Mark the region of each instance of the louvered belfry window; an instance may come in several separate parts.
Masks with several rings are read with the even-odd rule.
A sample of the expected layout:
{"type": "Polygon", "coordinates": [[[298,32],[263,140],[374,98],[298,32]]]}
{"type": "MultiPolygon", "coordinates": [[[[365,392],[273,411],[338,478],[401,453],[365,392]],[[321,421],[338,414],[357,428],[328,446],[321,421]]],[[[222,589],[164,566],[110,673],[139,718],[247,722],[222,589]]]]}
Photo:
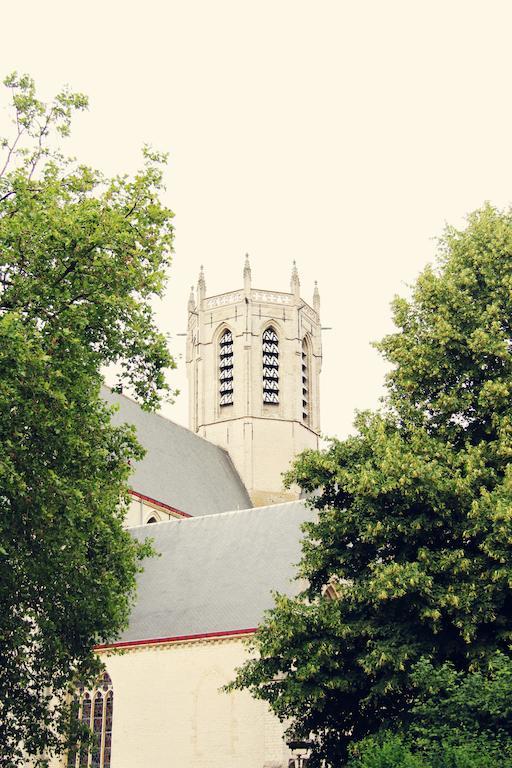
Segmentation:
{"type": "Polygon", "coordinates": [[[279,404],[279,352],[278,337],[274,329],[270,327],[263,332],[262,341],[263,367],[263,403],[268,404],[279,404]]]}
{"type": "Polygon", "coordinates": [[[220,341],[220,406],[225,406],[233,404],[233,337],[231,331],[227,330],[222,335],[220,341]]]}
{"type": "Polygon", "coordinates": [[[80,696],[76,708],[76,715],[85,727],[92,731],[93,736],[92,744],[84,743],[73,748],[68,752],[67,768],[111,768],[111,760],[112,729],[113,709],[113,692],[112,681],[108,674],[104,673],[93,691],[86,691],[81,687],[80,696]]]}
{"type": "Polygon", "coordinates": [[[302,343],[302,417],[305,424],[310,424],[310,370],[309,347],[305,338],[302,343]]]}

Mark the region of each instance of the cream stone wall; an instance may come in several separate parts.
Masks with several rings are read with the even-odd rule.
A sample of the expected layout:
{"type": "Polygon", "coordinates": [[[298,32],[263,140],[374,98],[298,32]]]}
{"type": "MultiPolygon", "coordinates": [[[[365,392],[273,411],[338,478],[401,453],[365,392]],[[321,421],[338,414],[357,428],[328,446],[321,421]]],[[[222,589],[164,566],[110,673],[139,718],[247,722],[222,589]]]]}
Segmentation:
{"type": "Polygon", "coordinates": [[[306,448],[318,448],[318,435],[296,421],[259,418],[242,418],[206,425],[199,429],[199,433],[212,442],[221,445],[229,451],[236,468],[247,487],[254,505],[259,506],[298,499],[298,489],[294,487],[286,491],[283,486],[282,473],[288,469],[294,456],[306,448]]]}
{"type": "Polygon", "coordinates": [[[263,702],[254,700],[247,692],[224,693],[219,689],[233,678],[235,668],[247,658],[247,650],[243,638],[220,639],[140,646],[112,655],[102,654],[112,681],[114,693],[112,757],[111,768],[278,768],[287,766],[289,752],[282,738],[283,727],[263,702]]]}
{"type": "Polygon", "coordinates": [[[127,513],[125,517],[125,527],[130,527],[147,524],[153,517],[156,522],[182,517],[171,512],[155,502],[140,498],[132,494],[127,513]]]}
{"type": "Polygon", "coordinates": [[[315,288],[313,308],[300,297],[298,276],[294,270],[290,293],[252,289],[249,265],[245,264],[243,289],[207,298],[204,277],[201,273],[196,300],[190,297],[187,342],[187,366],[189,389],[189,428],[228,451],[255,505],[297,498],[299,489],[283,490],[282,475],[296,454],[307,448],[317,448],[320,429],[320,406],[319,383],[322,359],[319,295],[315,288]],[[262,333],[271,325],[279,338],[279,404],[263,404],[263,374],[262,333]],[[219,341],[226,328],[233,334],[233,373],[234,401],[232,405],[220,405],[219,341]],[[304,339],[308,350],[308,419],[303,418],[302,364],[304,339]]]}

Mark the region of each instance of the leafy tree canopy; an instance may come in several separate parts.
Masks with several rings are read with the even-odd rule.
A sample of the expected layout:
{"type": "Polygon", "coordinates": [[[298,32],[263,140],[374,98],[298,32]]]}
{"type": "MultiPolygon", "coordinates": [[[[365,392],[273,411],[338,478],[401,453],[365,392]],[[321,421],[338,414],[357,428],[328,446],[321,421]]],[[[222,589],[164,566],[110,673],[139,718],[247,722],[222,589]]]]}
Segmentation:
{"type": "Polygon", "coordinates": [[[512,397],[512,213],[487,206],[471,215],[463,232],[449,227],[441,241],[438,265],[424,270],[408,299],[396,298],[393,309],[397,330],[377,346],[392,366],[381,411],[356,416],[356,434],[343,441],[332,440],[326,451],[303,453],[287,478],[308,491],[320,490],[314,501],[319,516],[307,526],[299,574],[310,582],[306,591],[294,600],[280,595],[257,633],[254,649],[258,656],[241,668],[232,687],[245,688],[266,701],[281,718],[290,718],[292,734],[305,738],[312,734],[316,744],[311,764],[318,765],[321,758],[336,766],[344,763],[350,743],[408,720],[413,686],[411,670],[423,656],[437,666],[450,661],[458,671],[484,667],[497,649],[508,654],[512,635],[512,397]],[[334,601],[324,590],[330,583],[338,593],[334,601]]]}
{"type": "Polygon", "coordinates": [[[112,427],[109,411],[100,398],[101,368],[114,363],[120,369],[119,387],[128,383],[145,408],[155,407],[165,386],[164,371],[174,365],[164,338],[156,329],[149,300],[161,292],[172,246],[172,212],[160,202],[163,156],[145,149],[142,169],[132,178],[125,175],[109,178],[62,155],[54,140],[69,133],[73,112],[87,108],[87,97],[64,89],[49,104],[38,99],[32,78],[14,73],[5,79],[12,117],[12,134],[0,140],[0,765],[17,766],[28,753],[41,763],[62,745],[69,717],[68,693],[78,681],[90,682],[100,670],[92,646],[113,640],[125,625],[133,597],[139,560],[149,552],[148,546],[135,544],[121,526],[127,502],[130,463],[143,455],[131,427],[112,427]]]}
{"type": "Polygon", "coordinates": [[[430,661],[423,659],[414,666],[411,676],[412,694],[410,705],[410,722],[397,734],[385,733],[364,739],[352,747],[352,758],[349,762],[350,768],[404,768],[408,766],[422,768],[512,768],[512,660],[500,653],[490,658],[487,671],[478,670],[467,672],[457,671],[449,661],[436,668],[430,661]]]}

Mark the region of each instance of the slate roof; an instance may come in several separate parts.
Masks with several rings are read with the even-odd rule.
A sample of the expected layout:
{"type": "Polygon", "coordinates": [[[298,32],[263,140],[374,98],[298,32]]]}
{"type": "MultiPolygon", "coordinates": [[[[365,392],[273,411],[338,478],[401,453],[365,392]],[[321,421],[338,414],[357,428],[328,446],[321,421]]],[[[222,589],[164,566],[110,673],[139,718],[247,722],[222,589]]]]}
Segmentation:
{"type": "Polygon", "coordinates": [[[125,396],[111,392],[109,388],[102,386],[102,396],[107,403],[119,405],[119,410],[112,417],[113,424],[130,423],[136,427],[138,440],[147,451],[145,458],[135,465],[130,484],[134,491],[174,507],[191,515],[209,515],[231,510],[251,508],[250,498],[227,452],[185,428],[157,414],[143,411],[137,403],[125,396]]]}
{"type": "Polygon", "coordinates": [[[130,532],[136,539],[153,538],[155,549],[162,555],[145,561],[143,573],[138,576],[137,601],[132,612],[129,627],[119,640],[123,642],[180,637],[199,634],[220,633],[255,628],[261,620],[264,611],[273,605],[272,590],[291,595],[299,592],[299,584],[294,578],[301,553],[301,523],[312,519],[314,512],[307,508],[303,500],[276,505],[201,517],[169,521],[132,528],[130,532]]]}

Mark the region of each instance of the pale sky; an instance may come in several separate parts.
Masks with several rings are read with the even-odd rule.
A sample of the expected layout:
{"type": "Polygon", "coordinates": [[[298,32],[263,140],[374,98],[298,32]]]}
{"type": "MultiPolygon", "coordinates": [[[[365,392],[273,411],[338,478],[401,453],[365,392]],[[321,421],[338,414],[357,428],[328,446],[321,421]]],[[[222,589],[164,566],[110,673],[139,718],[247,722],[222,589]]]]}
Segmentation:
{"type": "Polygon", "coordinates": [[[175,212],[175,255],[165,300],[157,305],[159,327],[172,335],[171,346],[180,366],[169,381],[183,392],[163,413],[186,425],[185,339],[187,294],[204,262],[208,295],[241,287],[244,253],[250,252],[254,287],[288,291],[292,259],[297,261],[304,298],[310,302],[315,278],[319,282],[325,331],[322,382],[322,428],[325,434],[345,435],[350,429],[354,410],[375,407],[382,392],[384,365],[370,343],[392,329],[389,304],[394,294],[403,293],[435,252],[435,241],[447,222],[460,226],[466,214],[488,200],[502,207],[511,203],[512,153],[511,63],[512,3],[493,0],[315,0],[186,0],[106,1],[19,0],[2,7],[1,76],[15,69],[35,77],[41,96],[49,97],[65,83],[90,95],[90,112],[78,117],[68,147],[79,159],[110,173],[134,171],[144,142],[170,154],[165,200],[175,212]]]}

